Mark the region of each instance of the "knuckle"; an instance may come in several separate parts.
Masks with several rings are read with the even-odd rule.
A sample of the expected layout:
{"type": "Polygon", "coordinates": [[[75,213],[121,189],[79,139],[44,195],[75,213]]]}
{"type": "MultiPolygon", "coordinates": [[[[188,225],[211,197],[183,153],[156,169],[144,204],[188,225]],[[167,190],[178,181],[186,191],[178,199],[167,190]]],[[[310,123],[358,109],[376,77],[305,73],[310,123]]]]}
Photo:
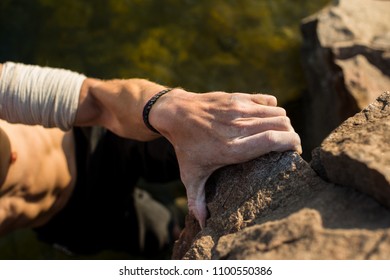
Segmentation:
{"type": "Polygon", "coordinates": [[[291,122],[290,118],[286,116],[282,116],[281,118],[280,116],[280,121],[282,128],[286,129],[287,130],[292,130],[291,122]]]}
{"type": "Polygon", "coordinates": [[[235,111],[239,111],[241,108],[240,95],[236,93],[232,93],[231,95],[230,102],[230,108],[235,111]]]}
{"type": "Polygon", "coordinates": [[[279,107],[280,115],[283,116],[287,116],[287,113],[285,109],[281,107],[279,107]]]}
{"type": "Polygon", "coordinates": [[[278,141],[277,142],[277,138],[275,132],[271,130],[267,130],[269,131],[264,132],[264,141],[265,141],[267,146],[270,147],[274,146],[278,141]]]}
{"type": "Polygon", "coordinates": [[[225,151],[230,154],[235,154],[237,151],[237,145],[238,147],[236,139],[233,139],[225,143],[224,148],[225,146],[225,151]]]}
{"type": "Polygon", "coordinates": [[[276,97],[271,95],[268,95],[268,101],[267,105],[274,106],[276,106],[278,102],[276,97]]]}
{"type": "Polygon", "coordinates": [[[294,138],[293,136],[294,140],[294,143],[297,147],[297,145],[301,145],[301,141],[300,137],[298,133],[294,132],[294,138]]]}
{"type": "Polygon", "coordinates": [[[266,94],[253,94],[252,96],[252,100],[258,104],[260,104],[270,106],[277,106],[277,102],[278,102],[276,97],[272,95],[266,94]]]}
{"type": "Polygon", "coordinates": [[[225,156],[229,158],[233,161],[235,162],[240,158],[241,148],[239,143],[237,139],[232,139],[234,140],[228,141],[225,145],[225,156]]]}
{"type": "Polygon", "coordinates": [[[245,130],[247,126],[246,124],[245,126],[245,123],[239,120],[234,120],[231,127],[234,129],[234,133],[240,135],[238,134],[242,134],[245,130]]]}

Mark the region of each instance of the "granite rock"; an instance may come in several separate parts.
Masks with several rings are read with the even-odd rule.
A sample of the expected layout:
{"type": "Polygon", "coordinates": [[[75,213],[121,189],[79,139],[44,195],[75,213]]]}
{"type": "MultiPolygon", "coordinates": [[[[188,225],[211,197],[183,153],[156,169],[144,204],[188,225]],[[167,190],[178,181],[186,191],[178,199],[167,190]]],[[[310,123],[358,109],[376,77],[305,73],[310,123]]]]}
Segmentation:
{"type": "Polygon", "coordinates": [[[390,211],[369,196],[350,188],[343,187],[324,181],[314,171],[298,154],[291,152],[273,153],[243,164],[225,167],[214,174],[207,184],[207,197],[210,216],[204,229],[200,231],[193,216],[187,216],[186,227],[175,245],[173,259],[361,259],[390,258],[390,211]]]}
{"type": "Polygon", "coordinates": [[[390,92],[385,92],[374,102],[353,117],[348,119],[325,139],[319,149],[313,157],[313,168],[326,179],[337,184],[356,188],[360,191],[370,195],[386,206],[390,207],[390,105],[390,92]]]}

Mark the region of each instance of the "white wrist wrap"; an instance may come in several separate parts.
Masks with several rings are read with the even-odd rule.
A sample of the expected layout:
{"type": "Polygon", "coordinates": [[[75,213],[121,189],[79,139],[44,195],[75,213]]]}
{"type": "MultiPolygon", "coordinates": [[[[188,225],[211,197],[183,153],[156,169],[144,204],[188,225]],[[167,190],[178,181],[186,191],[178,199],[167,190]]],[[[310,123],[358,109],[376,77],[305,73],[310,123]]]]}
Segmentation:
{"type": "Polygon", "coordinates": [[[38,124],[47,127],[58,127],[64,130],[70,130],[74,122],[77,111],[81,87],[83,82],[86,78],[85,76],[68,70],[49,68],[8,62],[3,65],[0,80],[0,118],[12,123],[19,123],[35,125],[38,124]]]}

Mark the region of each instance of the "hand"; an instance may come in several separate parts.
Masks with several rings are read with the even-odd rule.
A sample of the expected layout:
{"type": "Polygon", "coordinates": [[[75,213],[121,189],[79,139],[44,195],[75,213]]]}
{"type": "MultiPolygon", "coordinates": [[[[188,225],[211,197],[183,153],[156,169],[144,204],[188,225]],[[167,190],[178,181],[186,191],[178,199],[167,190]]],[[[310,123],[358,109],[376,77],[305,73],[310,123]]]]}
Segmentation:
{"type": "MultiPolygon", "coordinates": [[[[277,107],[276,97],[257,94],[253,95],[238,93],[230,94],[222,92],[216,92],[197,94],[179,89],[175,89],[161,97],[154,105],[149,115],[149,120],[152,126],[156,129],[173,144],[179,162],[181,177],[187,191],[189,209],[198,220],[201,226],[205,225],[207,214],[204,186],[207,179],[216,169],[226,165],[244,162],[255,158],[272,151],[296,150],[301,153],[300,139],[293,129],[284,109],[277,107]]],[[[145,80],[138,79],[103,81],[91,79],[87,79],[80,94],[80,103],[75,125],[101,125],[121,136],[142,141],[152,140],[160,136],[147,128],[143,123],[142,114],[143,107],[152,96],[165,87],[145,80]]]]}
{"type": "Polygon", "coordinates": [[[257,94],[253,95],[236,93],[230,94],[219,92],[200,94],[190,93],[180,89],[176,89],[162,97],[154,106],[150,113],[150,122],[157,130],[173,144],[179,162],[181,177],[187,191],[189,209],[204,228],[207,216],[204,187],[207,179],[215,170],[223,166],[248,161],[272,151],[278,151],[295,150],[301,153],[300,139],[292,127],[284,109],[277,107],[276,97],[257,94]]]}

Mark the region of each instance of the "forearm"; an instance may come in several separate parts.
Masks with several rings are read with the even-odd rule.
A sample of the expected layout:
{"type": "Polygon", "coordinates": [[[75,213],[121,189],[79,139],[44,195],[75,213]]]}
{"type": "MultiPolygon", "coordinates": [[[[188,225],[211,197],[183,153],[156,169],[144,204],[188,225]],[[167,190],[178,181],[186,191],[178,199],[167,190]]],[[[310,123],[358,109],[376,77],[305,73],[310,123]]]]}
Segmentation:
{"type": "Polygon", "coordinates": [[[106,81],[88,78],[82,75],[67,70],[11,63],[0,65],[0,117],[12,123],[39,124],[48,127],[59,127],[64,130],[68,130],[73,126],[101,125],[124,137],[146,141],[160,136],[150,131],[143,122],[142,115],[143,107],[150,98],[166,87],[141,79],[117,80],[106,81]]]}
{"type": "MultiPolygon", "coordinates": [[[[157,100],[149,112],[149,123],[173,144],[179,162],[181,177],[186,187],[190,210],[203,225],[207,216],[204,187],[206,181],[213,171],[223,166],[247,161],[272,151],[281,151],[292,150],[301,151],[300,138],[294,131],[284,109],[277,107],[276,98],[268,95],[252,95],[240,93],[211,92],[203,94],[196,94],[180,89],[174,89],[157,100]]],[[[101,125],[123,137],[144,141],[153,140],[161,135],[153,132],[143,122],[143,110],[149,99],[166,87],[141,79],[117,80],[104,81],[95,79],[85,79],[77,92],[72,92],[72,97],[77,97],[77,112],[71,111],[72,116],[65,121],[66,126],[73,125],[81,126],[94,125],[101,125]]],[[[65,81],[58,80],[63,86],[65,81]]],[[[17,107],[19,103],[15,102],[13,106],[17,107]]],[[[59,93],[60,100],[64,94],[59,93]]],[[[17,91],[13,90],[13,94],[17,95],[17,91]]],[[[63,91],[68,91],[66,85],[63,91]]],[[[3,74],[6,67],[3,66],[3,74]]],[[[0,89],[0,98],[2,93],[0,89]]]]}
{"type": "Polygon", "coordinates": [[[165,88],[164,86],[142,79],[114,80],[105,81],[94,79],[87,79],[83,85],[80,93],[79,106],[75,122],[75,126],[98,125],[103,126],[117,134],[124,137],[142,141],[147,141],[152,140],[160,136],[160,135],[149,130],[143,122],[142,114],[144,106],[150,98],[158,92],[165,88]]]}

